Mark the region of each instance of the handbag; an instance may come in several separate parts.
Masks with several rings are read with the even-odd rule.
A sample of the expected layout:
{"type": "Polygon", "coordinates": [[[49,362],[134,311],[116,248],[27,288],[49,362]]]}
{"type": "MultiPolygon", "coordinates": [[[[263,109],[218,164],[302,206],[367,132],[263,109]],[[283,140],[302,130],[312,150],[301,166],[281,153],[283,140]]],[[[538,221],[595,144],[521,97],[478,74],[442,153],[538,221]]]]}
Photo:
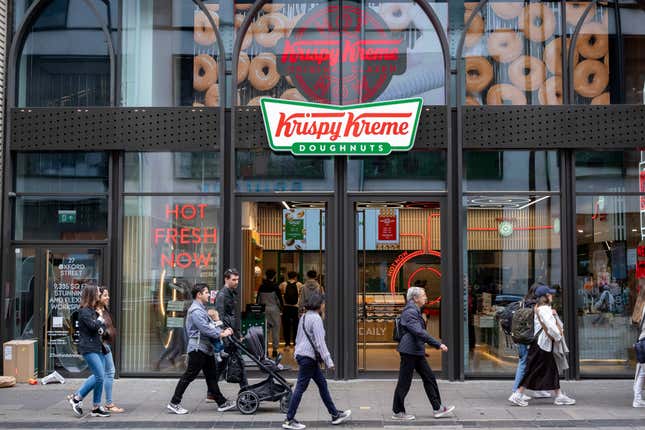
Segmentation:
{"type": "MultiPolygon", "coordinates": [[[[636,354],[636,358],[638,363],[645,364],[645,338],[638,340],[633,344],[636,354]]],[[[643,316],[640,323],[639,328],[639,337],[643,329],[643,325],[645,321],[645,316],[643,316]]]]}
{"type": "Polygon", "coordinates": [[[322,357],[316,348],[309,334],[306,329],[306,315],[303,315],[303,330],[308,340],[314,351],[315,357],[315,359],[318,364],[319,365],[323,365],[324,361],[322,357]]]}

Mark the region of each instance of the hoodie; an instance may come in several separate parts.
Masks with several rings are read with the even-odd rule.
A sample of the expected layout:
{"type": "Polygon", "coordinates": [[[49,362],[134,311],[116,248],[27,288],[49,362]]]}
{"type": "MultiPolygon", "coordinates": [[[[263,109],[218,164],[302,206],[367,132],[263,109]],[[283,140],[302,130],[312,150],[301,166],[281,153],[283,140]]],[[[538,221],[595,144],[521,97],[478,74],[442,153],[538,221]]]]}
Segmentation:
{"type": "Polygon", "coordinates": [[[314,279],[307,279],[302,288],[300,294],[298,306],[301,312],[304,312],[304,308],[310,296],[315,293],[321,294],[324,292],[320,284],[314,279]]]}

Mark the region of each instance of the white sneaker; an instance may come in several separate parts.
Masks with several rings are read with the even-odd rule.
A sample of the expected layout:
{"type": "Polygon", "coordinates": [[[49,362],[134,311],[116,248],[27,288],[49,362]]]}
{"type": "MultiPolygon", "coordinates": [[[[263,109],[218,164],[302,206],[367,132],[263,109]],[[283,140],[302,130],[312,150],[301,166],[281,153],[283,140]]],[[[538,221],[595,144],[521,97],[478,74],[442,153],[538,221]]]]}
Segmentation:
{"type": "Polygon", "coordinates": [[[575,405],[576,403],[575,399],[569,398],[566,394],[562,393],[561,395],[557,396],[554,402],[555,405],[560,406],[575,405]]]}
{"type": "Polygon", "coordinates": [[[282,425],[282,428],[286,429],[290,429],[299,430],[307,428],[304,424],[300,423],[294,419],[292,420],[285,420],[282,425]]]}
{"type": "Polygon", "coordinates": [[[352,413],[350,409],[343,411],[339,411],[339,415],[332,417],[331,425],[336,425],[340,424],[345,421],[350,417],[352,413]]]}
{"type": "Polygon", "coordinates": [[[508,401],[514,405],[522,407],[528,406],[528,402],[522,399],[522,394],[518,392],[514,392],[508,399],[508,401]]]}
{"type": "Polygon", "coordinates": [[[179,415],[187,414],[189,412],[179,404],[174,404],[170,403],[167,405],[167,409],[172,412],[179,415]]]}
{"type": "Polygon", "coordinates": [[[415,416],[404,412],[400,412],[392,415],[392,420],[397,421],[410,421],[415,420],[415,416]]]}
{"type": "Polygon", "coordinates": [[[547,391],[535,391],[533,392],[533,396],[535,399],[546,398],[551,398],[552,396],[551,392],[547,391]]]}
{"type": "Polygon", "coordinates": [[[221,405],[218,406],[217,411],[220,412],[224,412],[235,408],[236,407],[236,403],[235,402],[231,400],[227,400],[226,402],[221,405]]]}
{"type": "Polygon", "coordinates": [[[532,401],[532,397],[527,395],[523,393],[521,395],[521,399],[526,402],[530,401],[531,399],[532,401]]]}
{"type": "Polygon", "coordinates": [[[433,413],[434,418],[441,418],[451,413],[455,408],[455,406],[443,406],[442,404],[441,408],[433,413]]]}
{"type": "Polygon", "coordinates": [[[645,401],[641,399],[640,400],[636,400],[636,398],[633,402],[632,406],[635,408],[645,408],[645,401]]]}

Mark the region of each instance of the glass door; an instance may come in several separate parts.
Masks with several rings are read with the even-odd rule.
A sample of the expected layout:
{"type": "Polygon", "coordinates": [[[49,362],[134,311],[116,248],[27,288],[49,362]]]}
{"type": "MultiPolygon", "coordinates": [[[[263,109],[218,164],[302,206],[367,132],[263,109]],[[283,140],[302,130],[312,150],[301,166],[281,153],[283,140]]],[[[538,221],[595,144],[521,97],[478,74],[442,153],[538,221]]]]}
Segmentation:
{"type": "MultiPolygon", "coordinates": [[[[436,202],[398,202],[386,203],[360,202],[355,205],[357,256],[357,350],[359,371],[391,371],[399,369],[399,356],[396,350],[397,344],[393,339],[394,318],[400,314],[406,303],[406,292],[412,286],[425,288],[429,303],[422,309],[428,332],[436,338],[440,338],[441,294],[441,265],[440,204],[436,202]]],[[[429,350],[432,369],[441,370],[441,353],[435,350],[429,350]]]]}

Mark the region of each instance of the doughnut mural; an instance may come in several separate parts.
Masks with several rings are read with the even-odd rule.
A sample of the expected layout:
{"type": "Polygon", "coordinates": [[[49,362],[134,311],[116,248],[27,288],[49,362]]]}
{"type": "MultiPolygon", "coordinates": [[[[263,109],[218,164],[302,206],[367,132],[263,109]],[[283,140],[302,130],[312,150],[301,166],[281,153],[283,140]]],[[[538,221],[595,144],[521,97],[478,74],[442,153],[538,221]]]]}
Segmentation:
{"type": "MultiPolygon", "coordinates": [[[[194,97],[193,106],[199,107],[204,106],[215,107],[220,105],[219,87],[218,80],[218,51],[216,33],[208,16],[195,4],[193,33],[194,45],[193,74],[193,83],[194,97]]],[[[219,16],[219,4],[204,4],[218,30],[220,21],[219,16]]]]}
{"type": "MultiPolygon", "coordinates": [[[[248,2],[235,2],[236,38],[243,38],[237,72],[237,105],[258,106],[261,96],[344,105],[373,101],[392,100],[421,95],[426,105],[445,105],[444,87],[445,75],[440,41],[428,17],[414,1],[364,3],[346,0],[329,2],[309,1],[265,4],[252,19],[249,29],[243,35],[238,31],[253,6],[248,2]]],[[[447,26],[447,4],[434,4],[445,30],[447,26]]]]}
{"type": "MultiPolygon", "coordinates": [[[[565,8],[566,26],[562,26],[562,8],[559,2],[543,2],[539,3],[490,1],[477,11],[466,31],[463,54],[465,69],[465,105],[559,105],[563,103],[562,54],[563,42],[569,49],[572,36],[589,2],[567,2],[565,8]]],[[[572,76],[575,98],[571,103],[582,104],[609,104],[610,96],[608,91],[609,75],[608,10],[594,5],[582,23],[575,47],[572,76]]],[[[467,23],[479,2],[465,3],[464,23],[467,23]]]]}

